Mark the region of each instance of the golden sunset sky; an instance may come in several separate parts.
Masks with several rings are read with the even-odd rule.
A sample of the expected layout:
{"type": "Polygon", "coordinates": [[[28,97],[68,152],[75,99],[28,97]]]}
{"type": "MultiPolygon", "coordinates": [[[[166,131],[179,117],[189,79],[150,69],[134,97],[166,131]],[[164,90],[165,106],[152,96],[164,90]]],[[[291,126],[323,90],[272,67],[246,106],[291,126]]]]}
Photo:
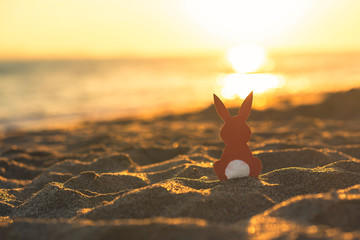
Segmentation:
{"type": "Polygon", "coordinates": [[[127,1],[105,0],[63,0],[59,1],[43,0],[0,0],[0,59],[64,58],[88,58],[127,57],[162,57],[195,55],[217,53],[241,44],[257,44],[269,50],[296,51],[360,51],[360,1],[356,0],[254,0],[250,1],[230,0],[215,1],[205,0],[135,0],[127,1]]]}

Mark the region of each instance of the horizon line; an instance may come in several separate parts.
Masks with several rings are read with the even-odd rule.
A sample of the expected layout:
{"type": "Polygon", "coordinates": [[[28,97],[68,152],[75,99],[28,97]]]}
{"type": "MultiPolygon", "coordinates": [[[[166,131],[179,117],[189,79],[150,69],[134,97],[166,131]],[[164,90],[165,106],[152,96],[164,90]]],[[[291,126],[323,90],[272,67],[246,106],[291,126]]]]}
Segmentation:
{"type": "MultiPolygon", "coordinates": [[[[19,54],[15,54],[12,57],[11,54],[0,54],[0,61],[32,61],[73,60],[112,60],[131,59],[135,60],[146,59],[175,59],[198,58],[204,58],[224,56],[226,54],[226,50],[209,50],[211,51],[186,52],[182,54],[174,53],[150,54],[120,54],[116,55],[98,54],[66,54],[62,55],[56,54],[51,54],[27,55],[19,56],[19,54]]],[[[327,49],[299,48],[273,48],[271,49],[266,49],[266,52],[270,55],[281,55],[286,54],[304,55],[337,54],[360,54],[360,49],[327,49]]]]}

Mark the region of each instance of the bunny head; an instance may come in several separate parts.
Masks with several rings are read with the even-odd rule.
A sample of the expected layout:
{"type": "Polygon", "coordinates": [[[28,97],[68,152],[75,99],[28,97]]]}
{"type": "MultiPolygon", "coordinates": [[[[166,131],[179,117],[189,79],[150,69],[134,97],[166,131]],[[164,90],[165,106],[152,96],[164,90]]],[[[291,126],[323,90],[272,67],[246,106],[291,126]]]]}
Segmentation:
{"type": "Polygon", "coordinates": [[[231,117],[228,111],[222,101],[214,94],[214,102],[216,110],[218,114],[224,122],[224,125],[221,130],[220,135],[223,140],[227,145],[232,144],[246,144],[250,140],[251,134],[250,129],[246,123],[246,119],[247,119],[250,113],[251,109],[253,96],[253,92],[251,92],[246,98],[243,103],[239,110],[238,115],[231,117]]]}

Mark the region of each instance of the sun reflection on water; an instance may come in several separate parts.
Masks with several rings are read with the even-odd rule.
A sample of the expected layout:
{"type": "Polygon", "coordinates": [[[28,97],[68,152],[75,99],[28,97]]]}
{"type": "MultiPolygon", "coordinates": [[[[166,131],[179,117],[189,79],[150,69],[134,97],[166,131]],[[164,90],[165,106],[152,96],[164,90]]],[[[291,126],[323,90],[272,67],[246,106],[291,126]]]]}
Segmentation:
{"type": "Polygon", "coordinates": [[[283,87],[285,80],[281,76],[277,76],[272,74],[260,73],[256,74],[252,74],[232,73],[233,74],[228,74],[224,76],[219,79],[218,83],[221,87],[221,94],[224,98],[231,99],[236,98],[234,97],[239,97],[243,99],[252,91],[254,91],[254,94],[263,93],[271,89],[283,87]]]}

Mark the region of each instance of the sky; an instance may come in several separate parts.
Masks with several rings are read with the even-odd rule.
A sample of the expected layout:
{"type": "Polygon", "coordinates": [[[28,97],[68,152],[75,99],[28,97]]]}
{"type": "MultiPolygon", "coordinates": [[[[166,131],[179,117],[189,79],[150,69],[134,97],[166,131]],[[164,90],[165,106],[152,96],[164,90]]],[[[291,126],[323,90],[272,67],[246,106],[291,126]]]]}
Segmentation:
{"type": "Polygon", "coordinates": [[[77,58],[140,57],[161,57],[202,55],[220,52],[241,44],[255,44],[269,50],[288,51],[360,51],[360,0],[254,0],[250,1],[234,0],[213,1],[209,0],[136,0],[127,1],[109,0],[64,0],[60,1],[46,0],[0,0],[0,59],[77,58]]]}

